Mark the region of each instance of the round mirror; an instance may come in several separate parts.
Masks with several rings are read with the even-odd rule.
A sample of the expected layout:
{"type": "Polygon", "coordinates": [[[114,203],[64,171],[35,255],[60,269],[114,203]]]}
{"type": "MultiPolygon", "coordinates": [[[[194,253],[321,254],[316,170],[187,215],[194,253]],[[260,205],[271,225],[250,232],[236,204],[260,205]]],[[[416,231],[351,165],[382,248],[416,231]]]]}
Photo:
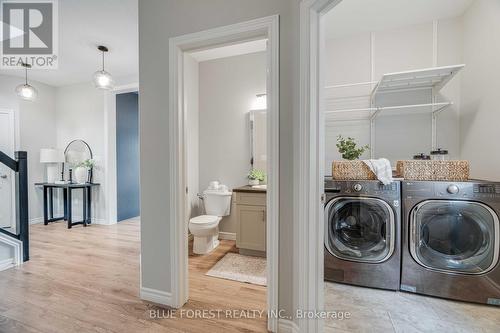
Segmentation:
{"type": "Polygon", "coordinates": [[[90,147],[85,141],[81,140],[74,140],[68,144],[65,150],[65,158],[66,162],[70,168],[74,168],[85,161],[93,158],[92,151],[90,147]]]}

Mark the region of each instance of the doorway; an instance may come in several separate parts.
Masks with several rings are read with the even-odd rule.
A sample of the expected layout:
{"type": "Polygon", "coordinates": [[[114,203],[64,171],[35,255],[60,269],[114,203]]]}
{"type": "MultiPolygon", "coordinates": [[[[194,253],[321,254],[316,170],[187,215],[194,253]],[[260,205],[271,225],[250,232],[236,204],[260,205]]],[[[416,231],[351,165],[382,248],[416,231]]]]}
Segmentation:
{"type": "MultiPolygon", "coordinates": [[[[187,176],[189,167],[187,157],[187,149],[186,112],[184,82],[185,65],[183,60],[186,53],[196,50],[209,49],[219,46],[235,44],[245,41],[260,39],[264,38],[268,40],[266,55],[267,71],[266,88],[268,116],[267,125],[267,167],[268,171],[266,204],[268,208],[265,213],[266,225],[267,283],[267,310],[277,312],[278,239],[278,165],[279,152],[278,137],[279,130],[278,115],[278,15],[264,18],[178,37],[170,39],[170,129],[173,139],[170,146],[171,176],[173,183],[171,195],[170,220],[176,222],[171,225],[171,252],[173,256],[172,267],[172,307],[181,308],[187,301],[189,296],[188,285],[188,221],[187,209],[188,205],[188,181],[187,176]]],[[[277,318],[270,316],[268,322],[268,330],[277,331],[277,318]]]]}

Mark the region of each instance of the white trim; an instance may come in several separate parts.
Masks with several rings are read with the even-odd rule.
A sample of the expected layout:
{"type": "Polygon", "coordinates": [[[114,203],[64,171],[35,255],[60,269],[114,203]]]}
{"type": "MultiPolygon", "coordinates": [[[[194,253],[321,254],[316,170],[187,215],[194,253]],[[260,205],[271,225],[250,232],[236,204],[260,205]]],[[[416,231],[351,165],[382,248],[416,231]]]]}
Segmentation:
{"type": "Polygon", "coordinates": [[[172,302],[172,297],[171,293],[144,287],[141,284],[140,291],[140,297],[143,301],[144,300],[158,304],[165,305],[169,306],[172,302]]]}
{"type": "Polygon", "coordinates": [[[15,262],[13,258],[8,258],[10,259],[7,259],[0,261],[0,271],[2,271],[10,268],[15,267],[15,262]]]}
{"type": "Polygon", "coordinates": [[[29,224],[31,225],[43,223],[44,222],[44,218],[42,217],[38,217],[36,218],[32,218],[29,220],[29,224]]]}
{"type": "Polygon", "coordinates": [[[221,240],[236,240],[236,233],[226,232],[219,232],[219,237],[217,237],[221,240]]]}
{"type": "Polygon", "coordinates": [[[111,225],[117,223],[117,186],[116,163],[116,94],[139,91],[139,83],[132,83],[129,84],[118,86],[108,92],[104,96],[104,109],[105,149],[104,147],[105,162],[104,181],[106,201],[106,222],[101,218],[102,223],[96,222],[94,223],[99,224],[111,225]]]}
{"type": "MultiPolygon", "coordinates": [[[[294,257],[297,261],[295,268],[294,290],[299,291],[295,301],[296,308],[305,310],[320,311],[324,308],[323,255],[324,248],[323,241],[323,205],[321,201],[321,195],[323,191],[324,143],[323,133],[324,125],[322,108],[323,80],[321,71],[323,30],[321,16],[338,4],[341,0],[302,0],[300,10],[300,104],[295,141],[298,146],[298,152],[294,166],[294,179],[299,180],[294,193],[294,236],[294,257]]],[[[323,333],[323,320],[297,320],[301,332],[308,333],[323,333]]]]}
{"type": "MultiPolygon", "coordinates": [[[[0,113],[4,113],[8,115],[10,124],[10,127],[12,130],[10,134],[10,144],[12,151],[13,155],[19,148],[20,137],[19,128],[19,118],[15,110],[11,109],[0,108],[0,113]]],[[[11,225],[12,228],[17,228],[16,224],[17,218],[16,199],[16,190],[15,173],[7,168],[10,172],[11,178],[11,225]]],[[[12,154],[11,158],[15,158],[12,154]]]]}
{"type": "Polygon", "coordinates": [[[21,241],[3,234],[0,234],[0,243],[7,245],[12,247],[14,251],[14,258],[12,258],[12,259],[14,266],[20,266],[23,262],[23,248],[22,243],[21,241]]]}
{"type": "Polygon", "coordinates": [[[278,332],[281,333],[299,333],[300,331],[299,327],[291,320],[285,319],[279,319],[278,324],[278,332]]]}
{"type": "MultiPolygon", "coordinates": [[[[267,17],[171,38],[169,42],[169,127],[170,138],[169,143],[170,177],[171,181],[170,196],[170,218],[171,224],[170,241],[172,262],[170,267],[171,277],[172,307],[177,308],[182,307],[188,299],[188,254],[186,212],[186,201],[185,196],[186,180],[185,159],[186,155],[184,142],[187,136],[184,130],[185,115],[183,107],[183,52],[253,39],[257,37],[263,37],[268,39],[267,58],[268,70],[267,87],[269,124],[268,129],[268,154],[269,158],[267,200],[267,255],[268,273],[267,302],[269,311],[278,310],[278,259],[279,219],[279,84],[279,15],[267,17]]],[[[274,333],[277,329],[277,322],[276,318],[269,318],[268,323],[268,329],[274,333]]]]}

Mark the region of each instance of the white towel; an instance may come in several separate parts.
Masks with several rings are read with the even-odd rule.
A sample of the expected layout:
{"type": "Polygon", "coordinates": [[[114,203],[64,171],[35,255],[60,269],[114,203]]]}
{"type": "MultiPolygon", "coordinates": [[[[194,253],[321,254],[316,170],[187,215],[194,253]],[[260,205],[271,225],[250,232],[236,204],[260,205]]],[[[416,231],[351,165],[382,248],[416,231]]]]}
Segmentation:
{"type": "Polygon", "coordinates": [[[377,177],[377,179],[385,185],[391,184],[393,180],[392,175],[392,170],[391,166],[390,161],[384,158],[376,159],[363,160],[363,161],[377,177]]]}

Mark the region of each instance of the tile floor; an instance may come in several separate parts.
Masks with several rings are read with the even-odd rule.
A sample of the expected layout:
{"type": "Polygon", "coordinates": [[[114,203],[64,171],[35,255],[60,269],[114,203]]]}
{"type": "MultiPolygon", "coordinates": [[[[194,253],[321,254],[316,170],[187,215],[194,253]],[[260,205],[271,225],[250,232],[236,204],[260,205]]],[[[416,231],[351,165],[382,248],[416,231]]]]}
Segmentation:
{"type": "Polygon", "coordinates": [[[494,333],[500,332],[500,307],[465,303],[401,292],[394,292],[325,282],[325,309],[332,311],[348,311],[352,314],[350,319],[330,319],[325,322],[325,333],[366,332],[401,332],[418,333],[422,332],[457,333],[467,333],[471,332],[494,333]]]}

